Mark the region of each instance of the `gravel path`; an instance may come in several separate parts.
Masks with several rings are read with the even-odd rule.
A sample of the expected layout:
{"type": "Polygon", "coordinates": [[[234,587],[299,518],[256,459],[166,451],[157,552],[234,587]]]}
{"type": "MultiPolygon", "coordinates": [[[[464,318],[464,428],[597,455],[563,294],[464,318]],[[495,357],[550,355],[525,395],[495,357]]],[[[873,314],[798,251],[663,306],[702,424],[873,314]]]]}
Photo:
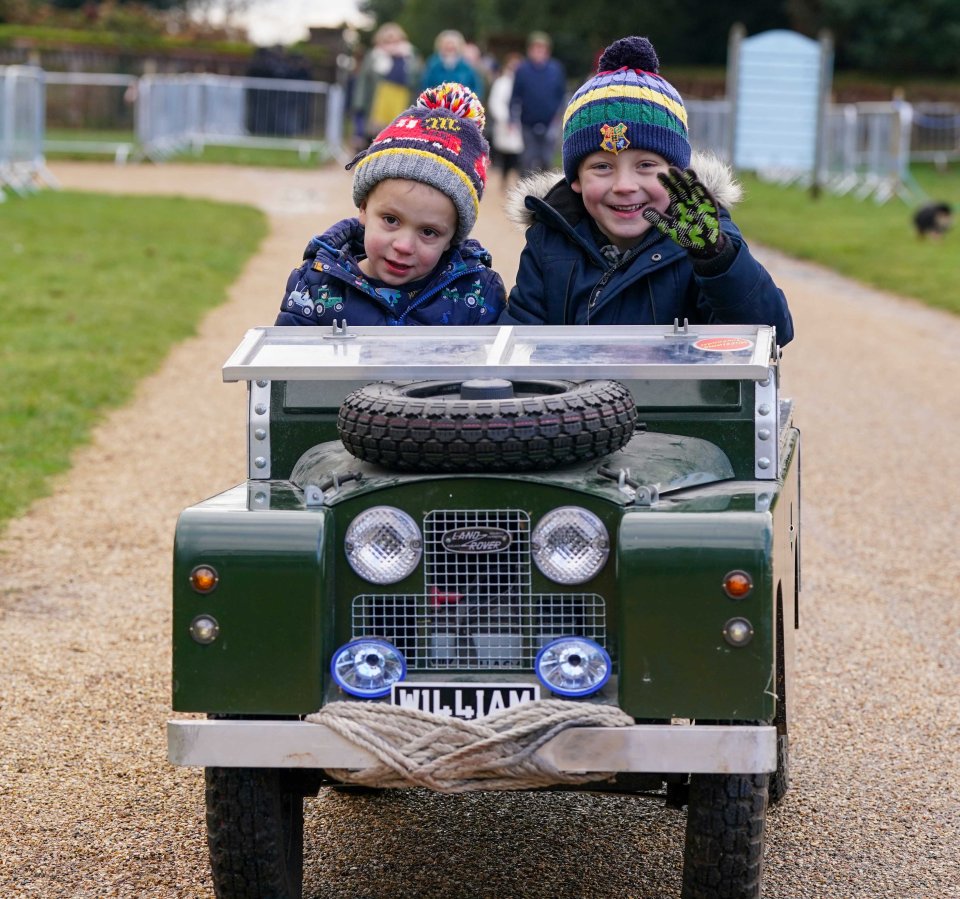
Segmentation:
{"type": "MultiPolygon", "coordinates": [[[[176,516],[183,507],[244,479],[244,388],[221,383],[220,366],[247,327],[273,322],[281,282],[315,228],[350,212],[348,175],[235,169],[61,164],[53,167],[63,186],[82,189],[196,194],[260,204],[270,214],[272,230],[219,309],[140,386],[133,403],[108,417],[49,499],[38,502],[0,538],[0,897],[210,897],[199,771],[172,768],[165,760],[165,721],[169,715],[170,552],[176,516]]],[[[799,337],[785,352],[785,391],[796,399],[804,453],[804,570],[791,793],[768,817],[767,899],[947,899],[960,896],[960,647],[957,454],[959,444],[960,320],[872,290],[766,251],[762,256],[790,298],[799,337]]],[[[678,894],[684,815],[643,801],[571,793],[440,796],[418,790],[377,799],[324,792],[306,805],[307,897],[666,897],[678,894]]],[[[491,185],[477,231],[509,281],[521,241],[504,221],[491,185]]]]}

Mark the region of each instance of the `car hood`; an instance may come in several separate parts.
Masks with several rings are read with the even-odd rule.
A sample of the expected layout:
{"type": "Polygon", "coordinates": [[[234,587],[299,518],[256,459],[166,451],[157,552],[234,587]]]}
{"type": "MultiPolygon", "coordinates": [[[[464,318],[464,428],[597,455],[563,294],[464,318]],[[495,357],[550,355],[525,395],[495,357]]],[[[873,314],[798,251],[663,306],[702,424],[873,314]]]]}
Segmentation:
{"type": "Polygon", "coordinates": [[[643,432],[634,436],[624,448],[608,456],[547,471],[508,473],[410,473],[393,471],[359,460],[346,451],[339,441],[320,444],[311,448],[296,463],[289,480],[301,490],[328,505],[359,494],[424,480],[463,478],[478,478],[541,483],[585,491],[625,505],[634,502],[634,493],[630,485],[651,488],[660,494],[734,478],[734,472],[728,457],[718,446],[702,439],[683,435],[643,432]]]}

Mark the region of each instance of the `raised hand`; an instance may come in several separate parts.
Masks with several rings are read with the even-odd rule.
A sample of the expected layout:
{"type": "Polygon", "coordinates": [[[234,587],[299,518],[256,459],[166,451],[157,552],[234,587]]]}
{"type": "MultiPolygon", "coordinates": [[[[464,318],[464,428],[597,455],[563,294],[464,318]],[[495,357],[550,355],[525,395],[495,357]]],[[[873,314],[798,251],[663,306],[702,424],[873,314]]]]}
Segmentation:
{"type": "Polygon", "coordinates": [[[643,212],[644,218],[660,231],[696,258],[708,259],[718,255],[723,248],[725,239],[719,227],[718,204],[692,169],[681,170],[671,166],[667,174],[658,174],[658,179],[667,191],[669,198],[669,204],[665,214],[648,207],[643,212]]]}

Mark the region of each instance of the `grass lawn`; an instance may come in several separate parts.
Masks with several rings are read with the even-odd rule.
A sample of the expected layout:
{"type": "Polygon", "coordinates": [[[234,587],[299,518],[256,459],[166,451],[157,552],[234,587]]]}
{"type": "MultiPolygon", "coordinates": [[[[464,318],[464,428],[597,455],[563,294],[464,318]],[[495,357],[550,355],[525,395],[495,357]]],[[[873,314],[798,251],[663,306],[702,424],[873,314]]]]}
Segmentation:
{"type": "MultiPolygon", "coordinates": [[[[850,195],[835,196],[825,192],[816,200],[804,188],[769,185],[744,174],[745,199],[734,211],[734,218],[750,243],[764,244],[798,258],[810,260],[862,282],[893,293],[915,298],[927,304],[960,314],[960,225],[940,240],[918,240],[911,221],[914,207],[894,198],[881,206],[870,199],[859,200],[850,195]]],[[[947,201],[960,216],[960,165],[939,173],[931,166],[916,167],[911,171],[921,188],[931,199],[947,201]]]]}
{"type": "MultiPolygon", "coordinates": [[[[182,163],[222,164],[310,169],[315,169],[329,159],[329,153],[315,142],[290,143],[289,148],[273,147],[207,145],[202,147],[187,147],[170,156],[168,160],[182,163]]],[[[133,132],[120,130],[48,129],[46,133],[45,158],[49,160],[109,160],[115,156],[116,147],[123,146],[130,152],[125,155],[132,159],[140,158],[142,151],[133,132]]]]}
{"type": "Polygon", "coordinates": [[[5,386],[0,423],[0,526],[48,491],[49,477],[68,468],[72,450],[86,440],[105,410],[125,403],[139,379],[158,368],[170,346],[194,333],[203,314],[225,300],[227,289],[266,233],[265,216],[251,207],[178,198],[116,197],[47,190],[23,199],[10,194],[0,206],[0,269],[5,274],[0,281],[0,377],[5,386]]]}

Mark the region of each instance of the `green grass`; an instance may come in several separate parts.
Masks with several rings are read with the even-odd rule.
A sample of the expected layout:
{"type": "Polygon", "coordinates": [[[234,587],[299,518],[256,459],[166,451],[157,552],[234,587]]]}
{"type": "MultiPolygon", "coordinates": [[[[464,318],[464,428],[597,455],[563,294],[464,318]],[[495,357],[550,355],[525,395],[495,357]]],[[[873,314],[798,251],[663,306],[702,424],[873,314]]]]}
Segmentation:
{"type": "Polygon", "coordinates": [[[5,388],[0,417],[0,526],[48,491],[51,476],[68,468],[73,449],[85,442],[105,411],[127,402],[138,380],[158,368],[170,346],[194,333],[203,314],[225,300],[227,290],[267,231],[264,215],[251,207],[177,198],[110,197],[81,193],[42,191],[23,199],[9,194],[0,207],[0,270],[5,274],[0,281],[0,377],[5,388]]]}
{"type": "MultiPolygon", "coordinates": [[[[328,159],[329,153],[318,154],[314,148],[302,154],[299,147],[292,145],[290,149],[208,145],[197,149],[189,148],[169,157],[167,161],[182,163],[218,164],[305,169],[315,169],[328,159]]],[[[50,145],[45,147],[46,160],[111,160],[114,153],[81,147],[81,143],[98,144],[126,144],[131,147],[129,158],[135,159],[143,155],[132,131],[112,130],[64,129],[48,129],[46,136],[48,141],[70,141],[76,144],[69,149],[58,149],[50,145]]]]}
{"type": "MultiPolygon", "coordinates": [[[[917,239],[911,220],[914,206],[894,198],[881,206],[870,199],[859,200],[850,195],[836,196],[824,192],[815,200],[806,189],[767,184],[747,175],[742,177],[746,199],[734,210],[734,218],[750,243],[764,244],[798,258],[813,261],[864,283],[960,314],[960,270],[958,246],[960,230],[952,230],[941,241],[917,239]]],[[[960,166],[939,173],[931,166],[915,167],[911,173],[929,198],[949,202],[960,215],[960,166]]]]}

